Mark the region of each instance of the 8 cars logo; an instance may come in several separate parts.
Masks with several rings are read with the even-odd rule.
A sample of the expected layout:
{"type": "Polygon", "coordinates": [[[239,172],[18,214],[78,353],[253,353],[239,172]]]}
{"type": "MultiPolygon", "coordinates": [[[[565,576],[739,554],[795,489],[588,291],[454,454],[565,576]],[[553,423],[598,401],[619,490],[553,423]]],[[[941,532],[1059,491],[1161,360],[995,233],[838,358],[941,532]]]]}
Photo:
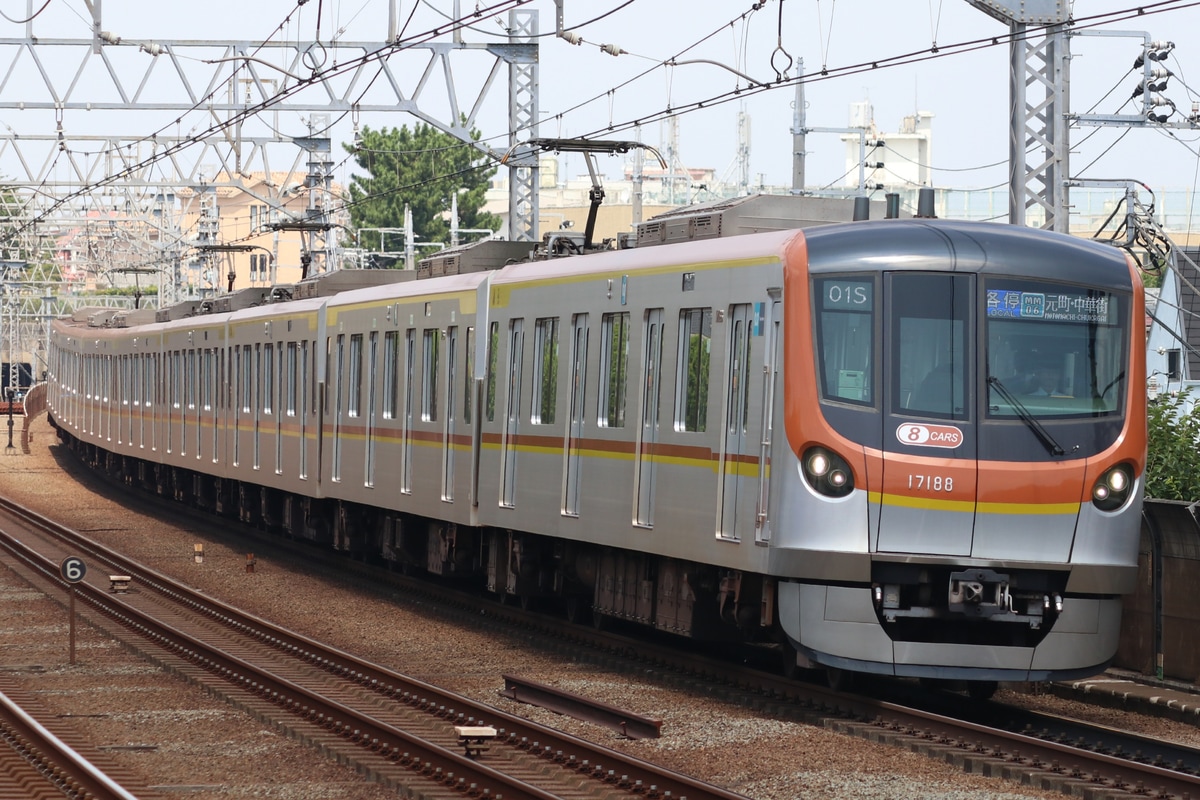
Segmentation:
{"type": "Polygon", "coordinates": [[[896,436],[898,441],[905,445],[947,448],[957,448],[963,441],[963,433],[959,428],[952,426],[903,423],[896,430],[896,436]]]}

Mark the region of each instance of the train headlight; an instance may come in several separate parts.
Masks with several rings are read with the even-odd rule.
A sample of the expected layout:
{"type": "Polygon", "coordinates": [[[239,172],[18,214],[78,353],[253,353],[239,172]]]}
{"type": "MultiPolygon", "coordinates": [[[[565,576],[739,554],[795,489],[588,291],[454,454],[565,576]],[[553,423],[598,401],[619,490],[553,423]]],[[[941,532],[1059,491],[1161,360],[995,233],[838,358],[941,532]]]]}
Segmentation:
{"type": "Polygon", "coordinates": [[[806,451],[802,459],[803,470],[806,480],[817,492],[830,497],[842,497],[848,495],[853,489],[853,474],[848,464],[837,454],[820,447],[814,447],[806,451]]]}
{"type": "Polygon", "coordinates": [[[1097,480],[1092,489],[1092,500],[1094,505],[1101,510],[1108,511],[1116,510],[1124,505],[1130,494],[1133,482],[1129,466],[1122,464],[1109,469],[1097,480]]]}

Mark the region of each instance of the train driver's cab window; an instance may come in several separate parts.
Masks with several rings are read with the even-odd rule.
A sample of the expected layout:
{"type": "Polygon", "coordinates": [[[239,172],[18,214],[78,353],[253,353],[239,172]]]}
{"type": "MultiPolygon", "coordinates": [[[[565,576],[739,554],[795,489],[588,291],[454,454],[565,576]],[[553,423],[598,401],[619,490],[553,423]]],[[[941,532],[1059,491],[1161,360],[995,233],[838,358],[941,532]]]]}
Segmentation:
{"type": "Polygon", "coordinates": [[[989,417],[1002,418],[1031,414],[1038,417],[1100,415],[1121,411],[1125,394],[1129,298],[1095,289],[1029,280],[999,279],[988,282],[985,288],[989,417]]]}
{"type": "Polygon", "coordinates": [[[816,328],[819,367],[823,399],[871,406],[874,401],[872,388],[874,343],[874,281],[870,277],[854,276],[817,279],[814,283],[814,301],[817,323],[816,328]]]}

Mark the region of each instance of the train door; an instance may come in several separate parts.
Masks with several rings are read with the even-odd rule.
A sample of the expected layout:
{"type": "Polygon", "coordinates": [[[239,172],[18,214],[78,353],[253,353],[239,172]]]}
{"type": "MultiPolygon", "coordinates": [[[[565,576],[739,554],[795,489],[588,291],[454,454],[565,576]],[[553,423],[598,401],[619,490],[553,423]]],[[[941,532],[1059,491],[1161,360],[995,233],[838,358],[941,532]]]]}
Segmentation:
{"type": "Polygon", "coordinates": [[[168,454],[172,453],[176,439],[172,436],[175,430],[176,416],[181,412],[181,368],[179,351],[168,351],[169,387],[169,397],[167,405],[166,450],[168,454]]]}
{"type": "Polygon", "coordinates": [[[404,413],[401,452],[401,474],[400,489],[402,493],[412,494],[412,464],[414,401],[415,329],[410,328],[405,331],[405,357],[404,413]]]}
{"type": "Polygon", "coordinates": [[[884,273],[884,321],[889,351],[886,356],[883,481],[877,544],[878,551],[966,556],[971,553],[976,491],[976,412],[974,363],[975,343],[974,319],[975,275],[884,273]]]}
{"type": "Polygon", "coordinates": [[[729,317],[724,405],[726,409],[723,444],[719,467],[718,534],[723,538],[737,540],[741,538],[743,521],[754,504],[754,477],[751,468],[758,455],[758,446],[753,435],[748,435],[749,416],[750,359],[751,343],[755,321],[749,303],[731,306],[729,317]]]}
{"type": "Polygon", "coordinates": [[[501,489],[500,506],[513,507],[515,503],[515,490],[517,447],[516,438],[519,432],[523,341],[523,319],[515,319],[510,322],[509,338],[508,394],[501,448],[501,489]]]}
{"type": "Polygon", "coordinates": [[[254,378],[252,404],[252,414],[253,458],[252,467],[256,470],[261,469],[261,399],[263,395],[263,381],[261,344],[255,344],[252,374],[254,378]]]}
{"type": "Polygon", "coordinates": [[[334,399],[333,408],[332,457],[330,477],[333,482],[340,482],[342,478],[341,468],[343,447],[342,434],[344,425],[345,401],[344,388],[346,349],[345,334],[339,333],[336,338],[334,367],[332,373],[334,399]]]}
{"type": "Polygon", "coordinates": [[[274,473],[281,476],[284,471],[283,438],[283,427],[286,410],[288,386],[286,382],[287,371],[286,346],[284,342],[277,342],[274,346],[275,354],[275,368],[273,372],[275,387],[273,394],[274,432],[274,473]]]}
{"type": "Polygon", "coordinates": [[[659,427],[660,383],[663,325],[663,309],[647,309],[645,321],[645,334],[643,356],[642,397],[640,423],[636,453],[635,492],[635,524],[644,527],[653,527],[655,455],[659,427]]]}
{"type": "Polygon", "coordinates": [[[221,389],[217,387],[225,385],[222,379],[220,352],[215,348],[208,348],[205,352],[205,409],[208,413],[211,426],[210,446],[211,462],[219,463],[221,456],[219,439],[221,430],[220,419],[221,397],[221,389]]]}
{"type": "MultiPolygon", "coordinates": [[[[301,348],[299,356],[299,383],[298,390],[300,405],[299,417],[300,423],[299,437],[300,447],[300,454],[298,475],[301,480],[306,480],[308,476],[308,448],[307,425],[308,416],[315,404],[311,402],[309,391],[310,386],[315,387],[317,382],[309,377],[315,375],[315,363],[310,366],[309,361],[309,344],[307,340],[301,342],[301,348]]],[[[316,349],[314,344],[314,363],[316,349]]]]}
{"type": "Polygon", "coordinates": [[[366,372],[367,392],[366,427],[365,437],[366,441],[364,471],[364,486],[373,487],[375,483],[377,423],[377,416],[378,331],[372,331],[369,335],[366,372]]]}
{"type": "Polygon", "coordinates": [[[458,346],[458,336],[457,327],[448,327],[446,333],[446,383],[443,440],[442,487],[442,500],[448,502],[454,502],[454,451],[455,417],[458,346]]]}
{"type": "Polygon", "coordinates": [[[117,356],[118,362],[118,374],[119,384],[117,390],[120,395],[117,411],[118,419],[117,441],[118,445],[123,443],[132,444],[132,415],[131,398],[129,390],[129,355],[117,356]]]}
{"type": "Polygon", "coordinates": [[[244,406],[244,397],[248,387],[243,371],[243,348],[239,346],[233,346],[233,386],[232,431],[233,435],[232,446],[232,465],[236,467],[240,466],[241,452],[240,444],[241,436],[241,418],[244,406]]]}
{"type": "Polygon", "coordinates": [[[771,539],[769,524],[771,472],[771,450],[773,442],[773,430],[775,399],[780,359],[781,339],[781,304],[778,298],[778,290],[771,290],[773,300],[768,306],[768,317],[761,322],[766,338],[760,422],[762,433],[759,444],[759,463],[758,494],[755,519],[756,541],[765,542],[771,539]]]}
{"type": "Polygon", "coordinates": [[[574,315],[571,355],[570,392],[570,409],[565,447],[565,461],[563,499],[563,514],[567,516],[578,516],[580,499],[581,441],[585,430],[584,401],[586,394],[586,367],[588,336],[588,314],[574,315]]]}
{"type": "MultiPolygon", "coordinates": [[[[285,399],[282,403],[281,416],[286,414],[288,427],[294,430],[297,422],[298,400],[298,348],[295,341],[284,344],[285,362],[284,371],[284,385],[285,399]]],[[[282,436],[280,436],[280,442],[276,447],[282,454],[282,436]]],[[[302,452],[304,441],[302,437],[298,441],[302,452]]]]}

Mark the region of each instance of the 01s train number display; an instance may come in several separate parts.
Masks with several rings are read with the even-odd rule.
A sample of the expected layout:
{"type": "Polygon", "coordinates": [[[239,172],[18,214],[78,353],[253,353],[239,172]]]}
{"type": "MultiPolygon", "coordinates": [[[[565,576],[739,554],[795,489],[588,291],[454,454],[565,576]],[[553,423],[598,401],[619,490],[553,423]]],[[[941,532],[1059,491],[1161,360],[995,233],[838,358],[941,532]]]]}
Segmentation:
{"type": "Polygon", "coordinates": [[[869,281],[829,281],[824,284],[824,293],[822,307],[826,310],[852,310],[867,311],[871,309],[873,298],[873,284],[869,281]]]}

